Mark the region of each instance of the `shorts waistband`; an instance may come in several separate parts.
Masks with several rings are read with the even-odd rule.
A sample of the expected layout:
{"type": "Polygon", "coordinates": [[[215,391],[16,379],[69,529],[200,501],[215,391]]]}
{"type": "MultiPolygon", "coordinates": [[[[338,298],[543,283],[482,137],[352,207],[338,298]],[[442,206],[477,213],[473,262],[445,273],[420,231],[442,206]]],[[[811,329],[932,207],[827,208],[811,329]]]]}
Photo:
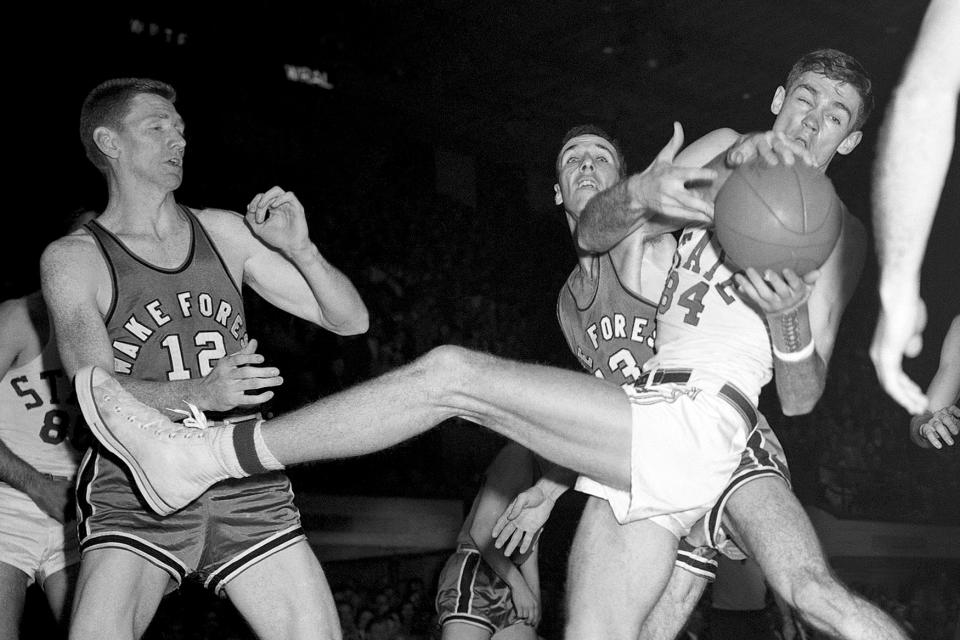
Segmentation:
{"type": "MultiPolygon", "coordinates": [[[[734,385],[726,382],[716,393],[730,404],[733,408],[737,410],[751,429],[758,425],[758,412],[748,398],[734,385]]],[[[693,369],[656,369],[645,373],[638,378],[635,384],[637,388],[654,385],[675,383],[676,384],[686,384],[693,375],[693,369]]]]}

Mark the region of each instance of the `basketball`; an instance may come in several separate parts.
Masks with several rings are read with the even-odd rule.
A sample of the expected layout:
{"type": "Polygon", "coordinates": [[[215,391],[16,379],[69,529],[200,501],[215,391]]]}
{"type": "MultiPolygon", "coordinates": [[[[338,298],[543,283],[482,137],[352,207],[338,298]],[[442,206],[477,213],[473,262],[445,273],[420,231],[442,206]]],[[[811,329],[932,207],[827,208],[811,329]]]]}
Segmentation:
{"type": "Polygon", "coordinates": [[[717,240],[729,259],[740,269],[752,267],[762,274],[766,268],[778,272],[791,267],[799,276],[820,267],[834,249],[842,227],[842,206],[830,179],[817,169],[799,161],[790,166],[783,163],[771,166],[758,158],[735,169],[718,193],[715,202],[715,226],[717,240]]]}

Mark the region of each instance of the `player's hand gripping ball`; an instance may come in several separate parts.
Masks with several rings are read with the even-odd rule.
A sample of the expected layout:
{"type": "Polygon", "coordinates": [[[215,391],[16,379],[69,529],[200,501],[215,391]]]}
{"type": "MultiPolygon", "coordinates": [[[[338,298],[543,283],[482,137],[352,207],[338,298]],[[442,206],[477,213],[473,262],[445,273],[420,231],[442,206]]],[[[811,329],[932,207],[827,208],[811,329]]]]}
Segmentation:
{"type": "Polygon", "coordinates": [[[800,276],[823,265],[833,249],[841,232],[843,215],[840,201],[829,178],[817,169],[802,162],[771,165],[758,158],[735,169],[717,195],[715,203],[715,226],[717,239],[731,262],[741,269],[752,267],[762,274],[767,268],[779,273],[785,268],[791,268],[800,276]]]}

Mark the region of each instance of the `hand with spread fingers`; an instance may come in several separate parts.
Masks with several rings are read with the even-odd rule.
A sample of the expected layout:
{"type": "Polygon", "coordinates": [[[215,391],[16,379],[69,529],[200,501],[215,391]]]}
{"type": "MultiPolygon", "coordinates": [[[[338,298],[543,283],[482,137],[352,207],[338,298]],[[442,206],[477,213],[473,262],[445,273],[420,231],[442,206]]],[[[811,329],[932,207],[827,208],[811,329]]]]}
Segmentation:
{"type": "Polygon", "coordinates": [[[522,554],[526,553],[538,540],[544,526],[550,515],[554,504],[539,487],[535,485],[517,495],[500,517],[494,527],[492,534],[496,539],[495,546],[507,556],[512,555],[516,549],[522,554]]]}
{"type": "Polygon", "coordinates": [[[240,351],[221,358],[208,375],[201,379],[200,386],[203,400],[200,409],[214,411],[226,411],[239,406],[259,405],[273,398],[273,392],[269,390],[254,394],[246,394],[247,391],[266,389],[279,386],[284,382],[277,367],[255,366],[264,363],[264,356],[256,353],[257,341],[252,338],[240,351]]]}
{"type": "Polygon", "coordinates": [[[674,164],[674,160],[683,144],[684,137],[681,125],[675,121],[673,136],[650,165],[641,173],[629,176],[627,186],[632,200],[643,208],[655,212],[661,216],[678,221],[677,228],[694,223],[708,224],[712,221],[714,212],[712,199],[704,197],[702,192],[690,186],[712,184],[717,178],[717,173],[714,169],[685,167],[674,164]]]}

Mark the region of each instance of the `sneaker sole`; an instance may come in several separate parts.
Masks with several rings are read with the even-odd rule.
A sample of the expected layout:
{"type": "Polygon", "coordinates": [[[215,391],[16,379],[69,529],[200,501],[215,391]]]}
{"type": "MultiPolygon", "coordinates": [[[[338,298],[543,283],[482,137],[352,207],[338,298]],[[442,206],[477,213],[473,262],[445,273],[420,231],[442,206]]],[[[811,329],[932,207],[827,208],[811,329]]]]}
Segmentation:
{"type": "Polygon", "coordinates": [[[93,367],[87,367],[78,372],[76,378],[76,388],[80,407],[88,425],[97,439],[104,447],[118,458],[130,473],[143,498],[152,511],[163,517],[177,510],[170,505],[159,495],[138,463],[135,457],[130,454],[122,443],[113,434],[102,417],[98,406],[93,396],[92,384],[93,367]]]}

